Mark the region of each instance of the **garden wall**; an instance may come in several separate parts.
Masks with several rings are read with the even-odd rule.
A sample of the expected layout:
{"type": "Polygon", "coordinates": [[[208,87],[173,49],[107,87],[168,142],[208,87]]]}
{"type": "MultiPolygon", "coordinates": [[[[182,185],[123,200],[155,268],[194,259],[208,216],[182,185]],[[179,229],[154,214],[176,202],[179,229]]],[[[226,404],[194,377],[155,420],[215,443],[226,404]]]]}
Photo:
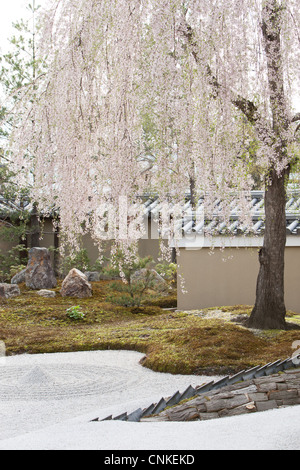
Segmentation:
{"type": "MultiPolygon", "coordinates": [[[[259,268],[258,253],[259,247],[244,247],[219,249],[215,248],[212,255],[210,248],[204,248],[196,250],[181,248],[178,260],[178,274],[184,278],[184,287],[187,292],[183,292],[178,281],[178,309],[187,310],[204,308],[209,307],[239,305],[253,305],[255,301],[256,283],[259,268]]],[[[294,246],[287,246],[285,252],[285,290],[286,308],[300,313],[299,281],[300,277],[300,247],[294,246]]]]}

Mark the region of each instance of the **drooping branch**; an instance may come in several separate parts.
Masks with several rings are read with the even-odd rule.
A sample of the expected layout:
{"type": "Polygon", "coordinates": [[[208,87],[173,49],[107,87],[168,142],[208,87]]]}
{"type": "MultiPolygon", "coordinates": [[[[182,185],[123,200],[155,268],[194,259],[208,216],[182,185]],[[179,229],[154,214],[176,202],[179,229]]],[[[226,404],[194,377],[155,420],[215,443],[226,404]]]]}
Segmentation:
{"type": "Polygon", "coordinates": [[[205,64],[205,60],[200,56],[200,49],[195,39],[193,29],[188,23],[185,16],[184,18],[180,30],[187,44],[190,49],[196,63],[204,68],[205,75],[208,83],[212,89],[212,95],[215,99],[222,93],[226,93],[231,103],[240,111],[244,114],[250,124],[254,126],[258,134],[259,138],[263,141],[268,138],[269,139],[272,135],[272,131],[268,124],[261,116],[256,105],[251,101],[235,92],[227,88],[219,82],[217,78],[213,73],[209,64],[205,64]]]}

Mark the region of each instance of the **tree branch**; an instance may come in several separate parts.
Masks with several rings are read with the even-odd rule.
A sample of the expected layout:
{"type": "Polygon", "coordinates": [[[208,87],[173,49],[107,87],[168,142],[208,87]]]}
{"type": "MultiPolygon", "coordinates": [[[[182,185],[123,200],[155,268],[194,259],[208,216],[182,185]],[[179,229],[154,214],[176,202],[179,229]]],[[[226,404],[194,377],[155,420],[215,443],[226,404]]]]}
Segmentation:
{"type": "Polygon", "coordinates": [[[296,113],[292,119],[291,122],[296,122],[300,120],[300,113],[296,113]]]}
{"type": "Polygon", "coordinates": [[[261,116],[257,108],[253,102],[232,91],[227,89],[220,83],[213,73],[209,65],[204,63],[204,62],[200,56],[198,44],[195,40],[192,27],[188,24],[185,16],[183,19],[184,23],[180,29],[181,32],[190,48],[195,61],[195,62],[203,67],[208,83],[212,87],[213,93],[213,97],[216,98],[223,92],[228,96],[231,103],[244,114],[247,119],[256,129],[260,138],[264,140],[272,135],[272,131],[267,123],[261,116]]]}

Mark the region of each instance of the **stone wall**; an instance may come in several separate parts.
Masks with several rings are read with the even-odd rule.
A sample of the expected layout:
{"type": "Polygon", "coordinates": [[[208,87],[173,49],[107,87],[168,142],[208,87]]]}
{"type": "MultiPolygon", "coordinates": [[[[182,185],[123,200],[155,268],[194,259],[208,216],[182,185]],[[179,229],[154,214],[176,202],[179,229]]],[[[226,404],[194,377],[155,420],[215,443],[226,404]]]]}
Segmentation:
{"type": "Polygon", "coordinates": [[[196,397],[182,402],[175,406],[168,408],[156,415],[141,418],[141,421],[182,421],[205,420],[256,412],[288,406],[296,405],[300,405],[300,369],[292,369],[284,372],[265,377],[261,377],[239,382],[233,385],[226,386],[219,389],[202,394],[196,397]]]}

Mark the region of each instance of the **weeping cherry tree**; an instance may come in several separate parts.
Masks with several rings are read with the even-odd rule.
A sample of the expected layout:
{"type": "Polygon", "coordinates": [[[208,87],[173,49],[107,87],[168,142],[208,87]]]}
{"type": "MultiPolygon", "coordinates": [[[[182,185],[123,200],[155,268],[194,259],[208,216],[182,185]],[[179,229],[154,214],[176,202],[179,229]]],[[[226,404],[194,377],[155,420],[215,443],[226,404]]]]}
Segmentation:
{"type": "Polygon", "coordinates": [[[300,120],[293,99],[297,94],[299,83],[300,17],[296,0],[54,0],[44,14],[38,53],[48,64],[47,74],[36,76],[31,85],[23,90],[23,99],[18,104],[18,118],[12,140],[14,166],[18,169],[19,183],[26,182],[27,172],[34,172],[35,180],[32,197],[43,211],[52,206],[59,208],[62,231],[67,234],[71,243],[76,244],[75,235],[91,232],[98,243],[103,239],[104,216],[109,202],[110,213],[120,214],[111,237],[121,244],[142,236],[138,230],[128,230],[120,215],[129,212],[127,222],[139,213],[137,196],[151,190],[163,201],[182,202],[189,187],[193,205],[198,195],[205,194],[205,210],[208,216],[216,196],[222,199],[222,221],[230,218],[229,203],[234,195],[239,205],[239,218],[249,227],[249,195],[252,185],[253,153],[249,152],[251,139],[256,141],[255,164],[265,188],[265,224],[264,243],[259,253],[260,268],[257,283],[256,301],[248,326],[259,328],[284,328],[286,312],[284,298],[284,253],[286,238],[286,221],[285,217],[286,185],[297,154],[297,124],[300,120]]]}

